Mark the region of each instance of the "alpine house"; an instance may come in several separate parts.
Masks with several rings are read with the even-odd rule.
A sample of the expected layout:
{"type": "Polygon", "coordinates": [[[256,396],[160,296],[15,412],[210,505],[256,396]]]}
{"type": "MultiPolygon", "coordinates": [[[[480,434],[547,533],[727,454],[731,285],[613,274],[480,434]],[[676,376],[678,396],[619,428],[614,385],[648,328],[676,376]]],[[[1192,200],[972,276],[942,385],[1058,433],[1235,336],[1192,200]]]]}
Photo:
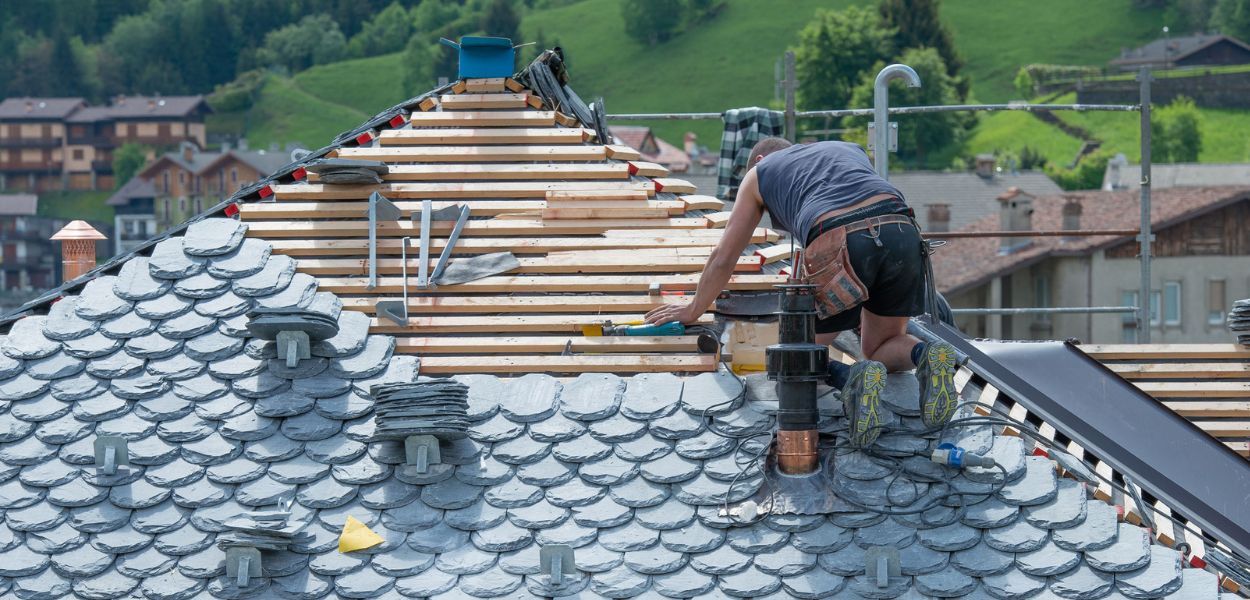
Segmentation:
{"type": "MultiPolygon", "coordinates": [[[[973,403],[993,397],[969,382],[962,425],[924,432],[913,376],[892,375],[885,400],[891,414],[888,429],[866,452],[845,446],[842,404],[827,389],[819,402],[824,482],[821,512],[784,511],[786,488],[769,455],[779,399],[762,376],[739,379],[695,336],[584,336],[582,327],[628,322],[692,286],[725,218],[719,204],[607,138],[600,104],[590,111],[564,83],[559,54],[550,52],[512,78],[466,78],[396,106],[173,232],[80,277],[3,320],[0,351],[0,593],[21,599],[202,598],[1071,598],[1218,598],[1221,578],[1138,525],[1072,463],[1060,469],[1033,437],[973,418],[973,403]],[[382,437],[383,417],[409,414],[381,408],[384,393],[410,393],[430,389],[443,409],[463,411],[441,423],[462,435],[382,437]],[[928,458],[943,441],[995,460],[998,468],[953,468],[928,458]],[[441,285],[428,271],[448,246],[463,282],[441,285]],[[510,251],[511,260],[474,259],[510,251]]],[[[775,272],[775,233],[761,228],[731,287],[765,291],[786,278],[775,272]]]]}

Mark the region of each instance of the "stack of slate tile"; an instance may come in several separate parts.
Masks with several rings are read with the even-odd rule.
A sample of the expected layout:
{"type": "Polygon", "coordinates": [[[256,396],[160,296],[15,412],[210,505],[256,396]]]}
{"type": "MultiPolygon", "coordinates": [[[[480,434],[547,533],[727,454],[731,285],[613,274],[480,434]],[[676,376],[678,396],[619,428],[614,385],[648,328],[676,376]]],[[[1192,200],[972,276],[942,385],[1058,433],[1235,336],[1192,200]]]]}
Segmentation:
{"type": "Polygon", "coordinates": [[[447,440],[464,439],[469,425],[467,416],[468,398],[468,386],[453,380],[428,380],[414,383],[394,383],[375,385],[370,390],[375,403],[375,441],[403,439],[415,435],[430,435],[447,440]]]}
{"type": "Polygon", "coordinates": [[[216,544],[219,549],[225,550],[232,547],[248,547],[263,550],[279,551],[288,549],[294,541],[299,526],[289,526],[285,520],[264,521],[246,517],[235,518],[224,523],[226,530],[217,537],[216,544]]]}
{"type": "Polygon", "coordinates": [[[1244,346],[1250,346],[1250,299],[1242,299],[1234,302],[1232,310],[1228,313],[1227,320],[1228,329],[1236,334],[1238,343],[1244,346]]]}
{"type": "Polygon", "coordinates": [[[247,328],[255,337],[272,340],[282,331],[302,331],[308,333],[310,341],[319,341],[334,337],[338,332],[338,323],[334,318],[316,310],[294,307],[285,307],[281,308],[255,308],[247,313],[248,321],[247,328]]]}

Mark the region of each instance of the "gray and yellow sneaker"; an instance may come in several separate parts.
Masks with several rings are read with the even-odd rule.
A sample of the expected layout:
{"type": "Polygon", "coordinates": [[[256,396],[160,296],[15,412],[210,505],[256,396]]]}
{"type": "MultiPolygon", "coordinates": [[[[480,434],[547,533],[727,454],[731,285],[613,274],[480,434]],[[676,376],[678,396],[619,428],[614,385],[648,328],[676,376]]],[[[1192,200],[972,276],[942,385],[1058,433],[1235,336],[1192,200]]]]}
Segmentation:
{"type": "Polygon", "coordinates": [[[956,352],[953,346],[945,342],[937,342],[928,344],[921,356],[916,372],[919,383],[921,415],[925,427],[934,428],[944,425],[952,416],[959,402],[959,398],[953,379],[957,364],[956,352]]]}
{"type": "Polygon", "coordinates": [[[882,363],[875,361],[861,361],[852,366],[848,382],[844,387],[841,396],[849,423],[849,440],[853,447],[861,448],[872,444],[880,434],[883,421],[881,405],[881,394],[885,386],[887,371],[882,363]]]}

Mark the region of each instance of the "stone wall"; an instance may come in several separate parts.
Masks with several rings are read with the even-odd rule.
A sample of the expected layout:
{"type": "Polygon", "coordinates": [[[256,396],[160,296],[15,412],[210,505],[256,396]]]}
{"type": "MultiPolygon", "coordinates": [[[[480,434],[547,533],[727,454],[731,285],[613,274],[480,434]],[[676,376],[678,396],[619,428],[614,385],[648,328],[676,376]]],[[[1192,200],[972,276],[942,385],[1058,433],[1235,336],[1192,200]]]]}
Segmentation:
{"type": "MultiPolygon", "coordinates": [[[[1214,108],[1250,108],[1250,72],[1241,72],[1190,76],[1175,78],[1157,78],[1152,84],[1152,101],[1156,106],[1168,104],[1178,96],[1185,96],[1193,99],[1198,106],[1214,108]]],[[[1134,104],[1139,102],[1139,83],[1134,80],[1117,80],[1113,81],[1087,81],[1077,83],[1077,102],[1084,104],[1134,104]]]]}

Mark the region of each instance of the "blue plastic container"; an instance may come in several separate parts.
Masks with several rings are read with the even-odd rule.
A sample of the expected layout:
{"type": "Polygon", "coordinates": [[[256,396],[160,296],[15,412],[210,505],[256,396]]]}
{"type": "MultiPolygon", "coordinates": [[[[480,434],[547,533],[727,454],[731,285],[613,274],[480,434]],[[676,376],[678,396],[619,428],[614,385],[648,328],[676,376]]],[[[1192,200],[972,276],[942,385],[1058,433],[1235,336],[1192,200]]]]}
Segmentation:
{"type": "Polygon", "coordinates": [[[510,77],[515,71],[515,49],[510,38],[466,36],[457,43],[444,38],[439,40],[444,44],[457,49],[459,54],[459,79],[510,77]]]}

